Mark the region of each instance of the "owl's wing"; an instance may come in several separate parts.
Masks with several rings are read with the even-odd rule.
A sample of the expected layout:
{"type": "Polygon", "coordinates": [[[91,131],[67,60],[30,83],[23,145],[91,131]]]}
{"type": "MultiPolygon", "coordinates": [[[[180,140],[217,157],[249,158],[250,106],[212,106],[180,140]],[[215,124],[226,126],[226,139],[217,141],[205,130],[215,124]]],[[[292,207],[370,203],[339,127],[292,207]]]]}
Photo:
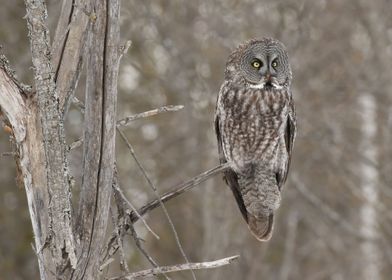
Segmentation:
{"type": "Polygon", "coordinates": [[[296,135],[296,116],[295,107],[293,102],[291,99],[289,113],[287,119],[285,132],[284,139],[285,137],[285,142],[287,153],[288,158],[287,163],[285,169],[280,172],[282,173],[277,175],[278,185],[280,189],[287,179],[287,177],[290,165],[292,154],[293,147],[296,135]]]}
{"type": "Polygon", "coordinates": [[[219,159],[221,164],[223,164],[227,162],[226,158],[225,158],[223,150],[221,137],[219,125],[219,120],[218,111],[215,115],[215,130],[217,138],[218,145],[219,159]]]}
{"type": "MultiPolygon", "coordinates": [[[[224,179],[229,187],[230,187],[232,191],[241,212],[243,216],[247,223],[248,223],[248,219],[247,212],[243,199],[240,192],[240,189],[238,181],[238,177],[236,173],[231,169],[227,169],[224,173],[224,179]]],[[[220,163],[222,164],[227,162],[223,151],[221,135],[220,130],[219,116],[218,111],[215,116],[215,130],[217,138],[219,155],[220,163]]]]}

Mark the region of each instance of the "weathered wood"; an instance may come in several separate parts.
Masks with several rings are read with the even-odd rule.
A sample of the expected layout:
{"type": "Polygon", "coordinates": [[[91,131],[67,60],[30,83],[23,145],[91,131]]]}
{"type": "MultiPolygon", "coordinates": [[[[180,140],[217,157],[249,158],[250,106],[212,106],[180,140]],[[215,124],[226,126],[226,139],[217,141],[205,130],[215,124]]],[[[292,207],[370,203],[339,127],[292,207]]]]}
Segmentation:
{"type": "Polygon", "coordinates": [[[145,270],[128,274],[123,276],[110,278],[109,280],[130,280],[149,277],[160,275],[166,273],[180,271],[188,270],[205,269],[209,269],[227,265],[233,262],[239,258],[239,254],[235,256],[233,256],[213,261],[208,262],[192,263],[180,264],[171,266],[167,266],[150,269],[145,270]]]}
{"type": "Polygon", "coordinates": [[[80,196],[78,220],[76,229],[79,235],[81,245],[78,251],[80,261],[72,279],[98,279],[100,255],[103,247],[108,222],[110,201],[112,189],[113,175],[115,156],[116,102],[117,98],[117,83],[119,56],[119,0],[104,1],[96,0],[93,4],[94,15],[90,15],[95,19],[88,37],[90,47],[87,59],[87,77],[85,110],[84,147],[83,182],[80,196]]]}
{"type": "Polygon", "coordinates": [[[29,211],[33,228],[36,252],[39,266],[41,279],[53,279],[55,270],[51,252],[52,251],[43,249],[50,235],[49,228],[49,194],[46,187],[45,164],[45,159],[42,144],[43,141],[37,107],[33,99],[29,99],[24,93],[9,68],[8,62],[4,56],[0,56],[0,109],[8,123],[12,128],[12,135],[15,149],[14,153],[19,172],[18,176],[26,191],[28,206],[29,211]]]}
{"type": "MultiPolygon", "coordinates": [[[[49,224],[44,226],[50,228],[51,233],[45,238],[52,253],[53,260],[56,266],[56,275],[63,275],[65,270],[68,266],[75,267],[77,262],[75,252],[75,244],[72,230],[70,188],[67,171],[67,165],[65,151],[64,130],[62,120],[59,109],[59,103],[54,80],[54,73],[51,63],[50,40],[49,31],[46,25],[47,11],[44,1],[40,0],[25,0],[27,25],[29,32],[30,44],[34,74],[34,81],[38,111],[42,132],[43,147],[45,159],[44,171],[46,179],[46,186],[49,197],[49,209],[39,209],[39,211],[49,211],[49,224]]],[[[42,147],[35,147],[39,150],[42,147]]],[[[38,251],[43,248],[37,248],[38,251]]]]}
{"type": "Polygon", "coordinates": [[[75,91],[82,67],[83,63],[83,58],[87,44],[87,36],[90,19],[90,15],[86,12],[91,10],[91,0],[63,0],[63,3],[52,46],[52,64],[55,71],[55,78],[59,100],[60,111],[65,115],[70,104],[75,91]]]}

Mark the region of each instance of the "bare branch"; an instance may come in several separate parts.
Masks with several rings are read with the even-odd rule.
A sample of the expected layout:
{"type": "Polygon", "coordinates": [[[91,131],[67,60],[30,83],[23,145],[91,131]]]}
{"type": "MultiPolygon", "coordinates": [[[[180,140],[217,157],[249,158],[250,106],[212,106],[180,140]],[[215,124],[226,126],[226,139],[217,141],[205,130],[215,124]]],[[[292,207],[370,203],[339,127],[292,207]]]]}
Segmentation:
{"type": "MultiPolygon", "coordinates": [[[[129,149],[131,154],[142,173],[147,182],[154,192],[165,215],[168,221],[174,236],[175,240],[180,252],[187,263],[189,263],[189,261],[181,244],[178,234],[167,210],[160,198],[157,188],[149,176],[139,160],[136,155],[134,151],[132,146],[123,132],[118,128],[117,129],[117,130],[129,149]]],[[[192,269],[191,270],[192,276],[194,280],[196,280],[196,277],[192,269]]]]}
{"type": "Polygon", "coordinates": [[[120,46],[120,51],[119,49],[120,53],[119,56],[119,60],[121,60],[122,56],[128,52],[128,50],[130,47],[132,43],[129,39],[128,41],[126,41],[124,45],[120,46]]]}
{"type": "MultiPolygon", "coordinates": [[[[143,244],[142,246],[141,240],[138,236],[136,230],[135,230],[133,225],[131,223],[130,227],[131,233],[135,242],[135,244],[138,249],[152,265],[154,268],[158,268],[158,264],[157,263],[153,258],[153,257],[149,255],[147,251],[145,250],[143,244]]],[[[162,273],[164,277],[168,280],[170,280],[170,278],[164,273],[162,273]]]]}
{"type": "Polygon", "coordinates": [[[295,187],[306,199],[318,209],[325,214],[325,216],[334,222],[338,223],[341,227],[354,236],[361,239],[366,240],[375,240],[375,238],[370,238],[360,233],[361,232],[344,219],[342,219],[341,215],[326,204],[320,199],[312,193],[301,183],[297,177],[293,174],[291,177],[294,182],[295,187]]]}
{"type": "MultiPolygon", "coordinates": [[[[107,245],[106,252],[103,258],[102,262],[107,263],[106,259],[110,259],[119,249],[120,253],[120,262],[124,262],[124,264],[121,264],[125,270],[127,269],[124,255],[122,245],[124,235],[129,231],[130,231],[133,238],[136,246],[139,250],[154,267],[158,267],[158,265],[154,259],[148,254],[141,243],[141,239],[138,237],[137,233],[129,219],[129,212],[127,200],[125,196],[122,192],[118,184],[117,174],[117,170],[115,168],[115,175],[113,185],[114,191],[115,205],[111,209],[115,212],[117,212],[117,217],[113,217],[119,221],[114,221],[115,225],[115,228],[109,241],[107,245]]],[[[166,276],[165,274],[166,279],[170,279],[166,276]]],[[[130,273],[127,270],[126,273],[130,273]]]]}
{"type": "Polygon", "coordinates": [[[128,200],[118,184],[117,176],[115,176],[113,186],[113,188],[115,192],[118,196],[122,203],[126,204],[135,214],[138,218],[139,220],[140,218],[147,229],[155,238],[159,240],[160,238],[150,227],[145,220],[138,212],[137,210],[129,200],[128,200]]]}
{"type": "Polygon", "coordinates": [[[239,254],[235,256],[233,256],[209,262],[191,263],[160,267],[141,271],[122,276],[118,277],[111,278],[108,280],[130,280],[137,279],[143,277],[154,276],[166,273],[181,271],[187,270],[208,269],[219,267],[230,264],[239,258],[239,254]]]}
{"type": "Polygon", "coordinates": [[[68,149],[69,151],[77,148],[81,146],[82,146],[83,142],[83,138],[79,138],[79,139],[71,143],[68,147],[68,149]]]}
{"type": "MultiPolygon", "coordinates": [[[[226,164],[221,164],[198,175],[172,188],[173,189],[160,196],[160,199],[155,199],[139,209],[137,213],[142,216],[159,206],[160,206],[160,200],[164,203],[176,197],[185,192],[186,192],[215,175],[220,173],[226,170],[230,167],[228,163],[224,163],[226,164]]],[[[130,215],[132,223],[136,222],[139,219],[137,214],[133,211],[130,215]]]]}
{"type": "MultiPolygon", "coordinates": [[[[229,164],[221,164],[194,177],[189,180],[178,185],[171,190],[159,197],[163,203],[164,203],[191,189],[215,175],[220,173],[229,168],[229,164]]],[[[130,214],[128,211],[124,210],[128,215],[130,220],[128,225],[128,229],[130,229],[132,224],[139,220],[143,215],[154,209],[160,205],[159,199],[155,199],[146,205],[142,207],[137,211],[133,210],[130,214]]],[[[114,255],[118,248],[115,242],[118,237],[117,233],[114,232],[108,242],[107,249],[103,262],[107,259],[114,255]]],[[[119,187],[116,182],[116,178],[115,176],[113,186],[115,194],[116,200],[122,200],[121,204],[125,204],[130,207],[133,205],[128,205],[127,200],[125,196],[119,187]]],[[[118,205],[118,207],[125,207],[122,205],[118,205]]],[[[138,245],[137,240],[135,240],[137,246],[138,245]]]]}
{"type": "Polygon", "coordinates": [[[169,105],[148,111],[133,115],[129,117],[122,119],[117,122],[118,127],[122,126],[126,126],[128,125],[133,121],[137,119],[149,117],[158,114],[166,112],[173,112],[178,111],[184,108],[184,106],[182,105],[169,105]]]}
{"type": "MultiPolygon", "coordinates": [[[[174,112],[182,109],[185,107],[182,105],[168,105],[159,108],[140,113],[130,116],[121,120],[117,121],[117,127],[123,126],[127,126],[133,121],[138,119],[143,118],[149,117],[158,114],[166,112],[174,112]]],[[[81,146],[83,142],[83,138],[80,138],[69,145],[68,149],[71,150],[75,149],[81,146]]],[[[81,102],[78,98],[74,97],[73,98],[73,104],[78,107],[81,111],[83,114],[85,108],[83,102],[81,102]]]]}
{"type": "MultiPolygon", "coordinates": [[[[112,218],[112,222],[115,230],[114,231],[116,235],[116,247],[118,247],[120,260],[120,267],[123,273],[128,273],[130,272],[127,264],[126,258],[124,253],[123,242],[123,238],[125,234],[125,225],[123,224],[119,225],[124,221],[124,218],[125,214],[124,209],[121,208],[121,202],[117,201],[119,197],[115,196],[116,202],[110,209],[111,216],[112,218]]],[[[99,267],[101,272],[105,266],[103,264],[99,267]]],[[[109,258],[112,259],[114,258],[109,258]]]]}
{"type": "Polygon", "coordinates": [[[72,103],[77,107],[78,107],[83,114],[84,114],[85,107],[82,101],[80,101],[75,95],[72,99],[72,103]]]}

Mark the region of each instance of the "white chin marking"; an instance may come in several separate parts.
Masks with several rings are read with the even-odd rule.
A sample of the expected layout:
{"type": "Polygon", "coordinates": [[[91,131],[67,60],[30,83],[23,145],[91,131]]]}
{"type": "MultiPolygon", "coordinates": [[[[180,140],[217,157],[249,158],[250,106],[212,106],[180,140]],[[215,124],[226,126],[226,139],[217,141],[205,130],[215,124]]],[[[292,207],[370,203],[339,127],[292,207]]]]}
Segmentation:
{"type": "MultiPolygon", "coordinates": [[[[265,88],[265,83],[262,83],[258,84],[252,84],[251,83],[250,88],[257,89],[261,89],[265,88]]],[[[283,87],[277,84],[273,83],[272,85],[274,89],[282,89],[283,87]]]]}
{"type": "Polygon", "coordinates": [[[263,83],[259,83],[261,84],[252,84],[251,83],[250,88],[259,89],[263,89],[265,84],[263,83]]]}
{"type": "Polygon", "coordinates": [[[281,89],[284,87],[277,84],[273,84],[273,87],[276,89],[281,89]]]}

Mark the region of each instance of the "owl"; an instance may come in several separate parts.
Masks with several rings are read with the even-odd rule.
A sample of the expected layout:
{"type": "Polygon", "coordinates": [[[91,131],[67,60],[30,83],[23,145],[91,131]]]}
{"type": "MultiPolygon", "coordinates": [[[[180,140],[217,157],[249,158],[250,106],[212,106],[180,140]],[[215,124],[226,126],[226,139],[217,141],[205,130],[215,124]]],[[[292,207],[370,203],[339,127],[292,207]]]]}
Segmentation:
{"type": "Polygon", "coordinates": [[[296,134],[296,121],[295,110],[290,87],[292,78],[292,74],[286,49],[282,43],[272,38],[251,39],[239,46],[231,53],[226,64],[225,77],[218,96],[215,115],[215,127],[218,143],[220,163],[229,163],[230,168],[225,171],[224,178],[231,189],[241,212],[252,234],[260,241],[268,241],[272,235],[274,219],[274,214],[280,205],[282,188],[287,178],[293,146],[296,134]]]}

